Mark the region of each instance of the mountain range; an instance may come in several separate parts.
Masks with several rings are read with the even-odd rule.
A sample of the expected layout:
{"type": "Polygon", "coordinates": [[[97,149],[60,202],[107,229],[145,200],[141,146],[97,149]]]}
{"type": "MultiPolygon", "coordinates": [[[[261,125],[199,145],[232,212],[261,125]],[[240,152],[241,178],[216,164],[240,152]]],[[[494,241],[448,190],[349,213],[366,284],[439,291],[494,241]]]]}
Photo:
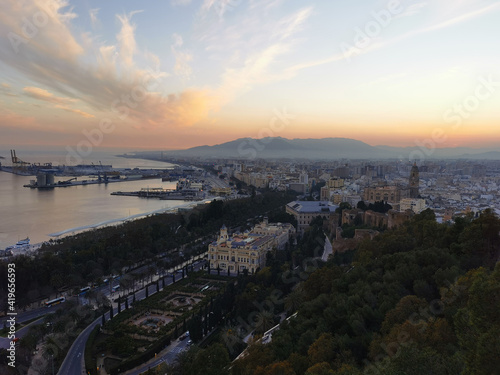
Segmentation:
{"type": "Polygon", "coordinates": [[[288,139],[280,137],[269,137],[260,139],[248,138],[242,138],[211,146],[205,145],[182,150],[175,150],[163,151],[163,156],[215,158],[232,158],[252,160],[257,159],[374,159],[406,159],[411,160],[434,159],[469,159],[479,160],[483,159],[492,160],[500,160],[500,151],[492,149],[479,149],[463,147],[451,148],[438,148],[408,147],[372,146],[358,140],[343,138],[297,139],[288,139]]]}

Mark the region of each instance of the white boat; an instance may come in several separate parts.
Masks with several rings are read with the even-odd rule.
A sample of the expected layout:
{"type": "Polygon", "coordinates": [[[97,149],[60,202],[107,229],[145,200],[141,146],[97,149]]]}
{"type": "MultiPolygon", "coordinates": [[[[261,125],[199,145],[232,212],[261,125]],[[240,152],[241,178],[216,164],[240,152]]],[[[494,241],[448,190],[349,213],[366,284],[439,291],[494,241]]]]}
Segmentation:
{"type": "Polygon", "coordinates": [[[19,241],[16,243],[16,247],[22,247],[27,246],[30,244],[30,240],[29,237],[28,237],[24,239],[19,241]]]}

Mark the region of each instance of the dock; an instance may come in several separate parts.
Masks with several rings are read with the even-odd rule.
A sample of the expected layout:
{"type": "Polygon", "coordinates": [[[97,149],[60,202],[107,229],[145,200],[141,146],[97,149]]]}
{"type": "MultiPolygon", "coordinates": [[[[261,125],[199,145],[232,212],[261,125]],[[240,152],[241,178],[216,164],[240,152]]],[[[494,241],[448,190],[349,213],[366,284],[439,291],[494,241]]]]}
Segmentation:
{"type": "Polygon", "coordinates": [[[32,180],[30,184],[23,185],[23,187],[26,187],[34,189],[50,189],[58,187],[66,187],[81,186],[99,184],[105,184],[122,182],[133,181],[140,179],[158,179],[162,177],[156,176],[143,176],[139,177],[139,178],[135,176],[131,178],[126,176],[123,178],[108,178],[106,179],[102,178],[90,180],[84,180],[78,181],[74,178],[66,181],[62,181],[54,182],[53,179],[50,182],[45,179],[40,179],[37,175],[37,180],[32,180]]]}
{"type": "Polygon", "coordinates": [[[129,196],[145,198],[153,198],[163,200],[179,200],[190,201],[188,200],[197,201],[205,198],[191,191],[185,191],[173,190],[158,188],[144,188],[139,191],[127,192],[118,191],[116,192],[112,192],[111,195],[120,196],[129,196]]]}

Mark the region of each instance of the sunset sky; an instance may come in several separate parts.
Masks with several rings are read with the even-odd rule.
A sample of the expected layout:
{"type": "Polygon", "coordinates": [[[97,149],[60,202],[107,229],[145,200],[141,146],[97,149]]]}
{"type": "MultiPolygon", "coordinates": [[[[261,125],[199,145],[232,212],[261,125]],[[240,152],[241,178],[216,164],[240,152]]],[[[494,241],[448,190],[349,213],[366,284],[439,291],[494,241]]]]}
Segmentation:
{"type": "Polygon", "coordinates": [[[466,146],[500,148],[500,2],[489,0],[376,1],[372,0],[160,0],[141,1],[53,0],[0,0],[0,145],[76,145],[90,136],[96,146],[165,149],[217,144],[242,137],[278,136],[288,138],[344,137],[357,139],[372,145],[413,146],[435,137],[438,147],[466,146]]]}

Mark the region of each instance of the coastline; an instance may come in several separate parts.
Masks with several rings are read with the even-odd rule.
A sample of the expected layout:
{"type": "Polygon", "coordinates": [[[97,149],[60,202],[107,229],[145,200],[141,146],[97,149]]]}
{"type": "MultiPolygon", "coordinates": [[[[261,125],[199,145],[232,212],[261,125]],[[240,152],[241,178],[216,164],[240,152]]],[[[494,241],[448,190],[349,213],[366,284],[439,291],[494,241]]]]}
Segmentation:
{"type": "Polygon", "coordinates": [[[102,222],[97,223],[79,227],[67,229],[59,232],[48,234],[48,236],[58,238],[66,234],[70,233],[74,234],[87,231],[87,230],[96,229],[110,225],[117,225],[132,220],[136,220],[152,215],[167,213],[174,213],[180,208],[191,208],[191,209],[199,204],[204,204],[207,202],[201,201],[191,202],[172,207],[160,209],[148,212],[136,214],[121,218],[113,219],[102,222]]]}
{"type": "MultiPolygon", "coordinates": [[[[0,205],[2,212],[0,219],[0,251],[13,245],[21,238],[30,237],[34,243],[42,243],[50,239],[49,234],[65,232],[70,233],[128,220],[161,212],[169,212],[171,208],[190,203],[183,200],[163,201],[117,199],[109,194],[118,190],[139,190],[144,187],[154,187],[171,188],[173,183],[168,181],[162,182],[161,178],[124,181],[119,184],[84,184],[73,186],[69,189],[29,189],[24,187],[34,177],[18,175],[6,172],[0,171],[0,205]]],[[[146,167],[162,169],[173,166],[167,162],[153,162],[145,163],[145,159],[131,158],[129,160],[122,158],[125,162],[121,162],[110,154],[97,154],[93,157],[107,163],[114,163],[119,168],[142,168],[146,167]]],[[[57,161],[56,157],[42,155],[39,160],[46,161],[57,161]]]]}

